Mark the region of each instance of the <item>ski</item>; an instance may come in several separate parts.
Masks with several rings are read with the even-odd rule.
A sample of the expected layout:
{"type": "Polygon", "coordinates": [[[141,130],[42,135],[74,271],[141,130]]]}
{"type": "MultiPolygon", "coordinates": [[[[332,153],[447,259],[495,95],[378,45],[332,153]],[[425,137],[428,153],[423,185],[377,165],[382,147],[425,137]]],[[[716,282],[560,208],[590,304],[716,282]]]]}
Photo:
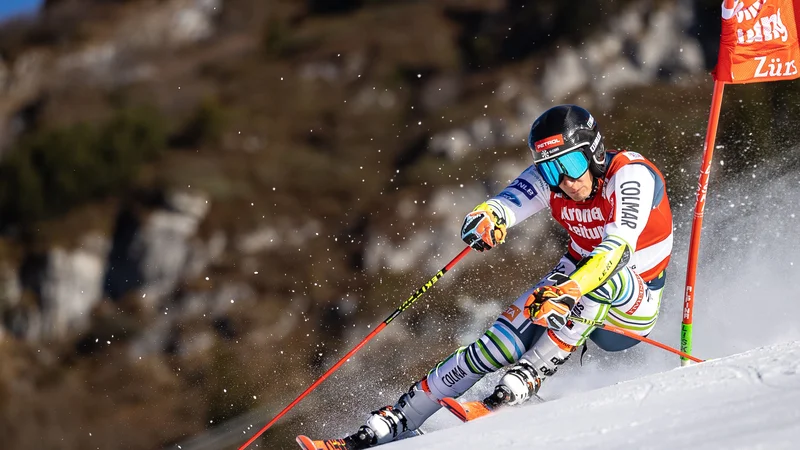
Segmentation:
{"type": "Polygon", "coordinates": [[[473,420],[489,415],[492,411],[483,401],[474,401],[462,403],[451,397],[447,397],[439,401],[439,403],[463,422],[467,422],[473,420]]]}
{"type": "Polygon", "coordinates": [[[295,438],[297,443],[303,450],[354,450],[356,447],[350,446],[343,439],[325,440],[313,440],[304,435],[300,435],[295,438]]]}

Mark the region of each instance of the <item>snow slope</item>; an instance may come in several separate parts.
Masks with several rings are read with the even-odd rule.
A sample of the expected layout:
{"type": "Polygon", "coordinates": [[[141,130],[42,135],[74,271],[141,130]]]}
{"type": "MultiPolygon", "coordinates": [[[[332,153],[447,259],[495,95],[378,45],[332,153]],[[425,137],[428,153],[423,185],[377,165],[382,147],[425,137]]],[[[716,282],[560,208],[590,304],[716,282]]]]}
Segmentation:
{"type": "Polygon", "coordinates": [[[755,349],[729,357],[651,375],[543,403],[509,408],[489,417],[461,425],[449,424],[443,429],[418,437],[382,446],[387,450],[407,450],[424,448],[430,450],[461,449],[671,449],[800,449],[800,357],[800,341],[755,349]]]}

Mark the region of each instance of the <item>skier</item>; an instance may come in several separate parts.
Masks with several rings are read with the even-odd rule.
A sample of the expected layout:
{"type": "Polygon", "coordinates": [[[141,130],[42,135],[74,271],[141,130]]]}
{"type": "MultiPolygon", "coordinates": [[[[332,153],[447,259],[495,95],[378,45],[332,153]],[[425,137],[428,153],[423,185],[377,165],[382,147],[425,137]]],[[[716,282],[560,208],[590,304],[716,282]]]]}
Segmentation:
{"type": "Polygon", "coordinates": [[[552,375],[588,338],[605,351],[620,351],[631,347],[640,341],[569,320],[572,315],[612,324],[645,337],[651,332],[658,316],[673,241],[671,212],[666,194],[664,178],[654,164],[637,153],[629,151],[606,151],[595,119],[586,109],[573,105],[560,105],[547,110],[532,125],[528,140],[534,163],[498,195],[480,204],[465,217],[461,232],[463,241],[478,251],[490,250],[505,240],[508,229],[548,206],[556,221],[566,229],[570,238],[569,249],[550,273],[501,313],[493,325],[473,344],[460,348],[433,368],[392,406],[386,406],[373,413],[356,433],[346,438],[326,442],[334,448],[361,449],[417,434],[420,426],[441,407],[440,399],[461,396],[486,374],[510,365],[493,392],[483,402],[489,410],[519,404],[536,395],[543,381],[552,375]]]}

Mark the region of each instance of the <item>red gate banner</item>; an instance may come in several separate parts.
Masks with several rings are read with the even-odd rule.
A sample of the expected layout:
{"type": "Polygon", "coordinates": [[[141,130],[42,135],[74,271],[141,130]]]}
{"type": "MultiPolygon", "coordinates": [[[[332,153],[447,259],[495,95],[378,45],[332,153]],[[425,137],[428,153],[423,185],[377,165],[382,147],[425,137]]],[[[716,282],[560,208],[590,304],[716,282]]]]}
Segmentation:
{"type": "Polygon", "coordinates": [[[800,0],[725,0],[722,7],[722,28],[718,61],[713,74],[715,80],[728,83],[750,83],[793,79],[800,77],[800,46],[798,42],[797,15],[800,10],[800,0]]]}

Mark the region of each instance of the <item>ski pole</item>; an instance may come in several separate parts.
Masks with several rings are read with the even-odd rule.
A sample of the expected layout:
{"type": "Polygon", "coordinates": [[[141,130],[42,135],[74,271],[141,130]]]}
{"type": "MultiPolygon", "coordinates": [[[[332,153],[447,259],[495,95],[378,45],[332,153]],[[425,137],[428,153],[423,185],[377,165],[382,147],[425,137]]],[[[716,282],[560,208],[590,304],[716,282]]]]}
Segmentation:
{"type": "Polygon", "coordinates": [[[590,319],[583,318],[576,316],[569,316],[569,320],[570,320],[592,326],[612,332],[647,343],[668,351],[698,363],[704,362],[704,360],[697,358],[686,353],[649,338],[641,336],[619,327],[590,319]]]}
{"type": "Polygon", "coordinates": [[[326,379],[369,341],[416,301],[471,250],[471,247],[467,246],[443,268],[426,283],[418,289],[387,318],[326,372],[287,406],[281,411],[269,422],[238,449],[243,450],[257,439],[276,422],[326,379]]]}

